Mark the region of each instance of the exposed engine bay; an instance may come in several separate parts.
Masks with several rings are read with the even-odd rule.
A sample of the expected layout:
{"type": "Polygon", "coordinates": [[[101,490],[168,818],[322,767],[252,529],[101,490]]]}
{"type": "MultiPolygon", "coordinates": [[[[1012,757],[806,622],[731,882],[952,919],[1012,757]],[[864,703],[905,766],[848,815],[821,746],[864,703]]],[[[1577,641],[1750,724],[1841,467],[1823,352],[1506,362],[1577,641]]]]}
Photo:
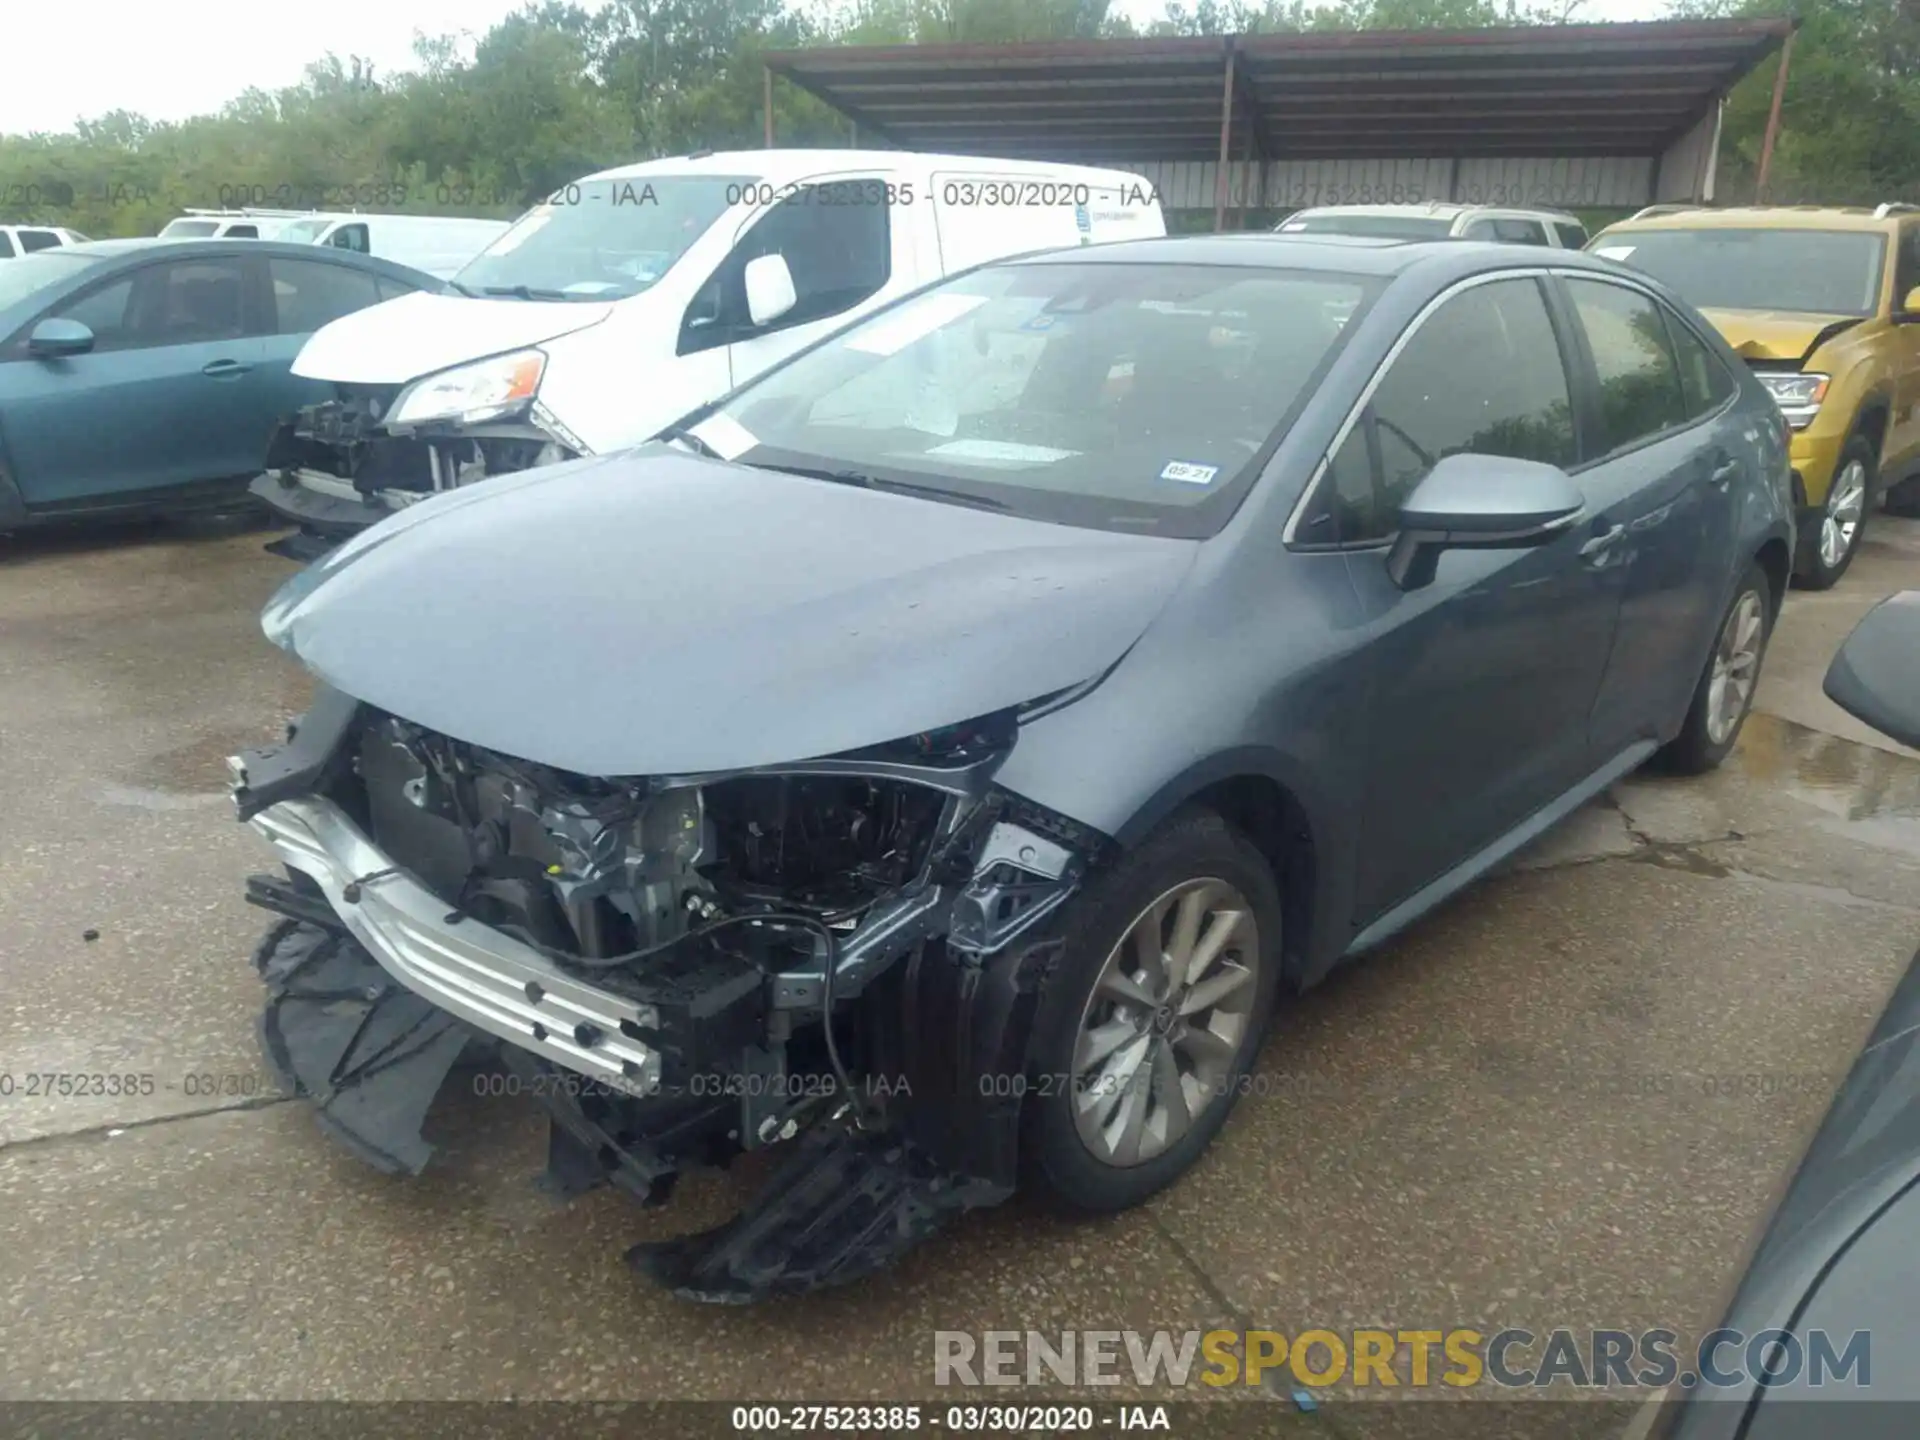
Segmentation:
{"type": "Polygon", "coordinates": [[[386,428],[385,419],[404,387],[338,383],[336,398],[302,408],[278,426],[269,444],[263,473],[250,490],[287,522],[300,526],[309,543],[290,548],[298,558],[307,558],[398,509],[441,491],[484,479],[576,458],[579,453],[528,418],[506,418],[476,426],[428,423],[398,434],[386,428]]]}
{"type": "Polygon", "coordinates": [[[248,899],[281,915],[255,959],[269,990],[263,1045],[283,1083],[315,1100],[323,1126],[376,1166],[417,1172],[432,1154],[419,1125],[456,1061],[482,1055],[549,1111],[549,1183],[563,1195],[611,1182],[650,1205],[665,1202],[680,1171],[788,1140],[794,1157],[751,1207],[719,1230],[634,1252],[634,1263],[689,1297],[734,1302],[851,1279],[883,1265],[962,1209],[1003,1200],[1014,1188],[1018,1103],[984,1077],[1020,1072],[1036,984],[1056,943],[1046,925],[1109,841],[993,786],[992,776],[1014,741],[1015,718],[1002,714],[846,756],[716,775],[589,778],[491,752],[384,714],[325,688],[282,746],[233,757],[236,805],[287,862],[287,877],[253,876],[248,899]]]}

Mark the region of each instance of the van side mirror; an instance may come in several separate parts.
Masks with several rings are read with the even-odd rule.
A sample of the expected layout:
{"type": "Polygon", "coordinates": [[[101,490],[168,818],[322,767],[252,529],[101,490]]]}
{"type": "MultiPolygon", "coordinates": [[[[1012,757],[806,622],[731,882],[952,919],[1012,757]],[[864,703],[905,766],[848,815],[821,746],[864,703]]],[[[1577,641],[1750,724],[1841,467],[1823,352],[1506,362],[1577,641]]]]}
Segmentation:
{"type": "Polygon", "coordinates": [[[1904,745],[1920,748],[1920,633],[1920,590],[1909,590],[1887,598],[1861,619],[1837,652],[1824,678],[1824,693],[1850,715],[1904,745]]]}
{"type": "Polygon", "coordinates": [[[1920,318],[1920,287],[1915,287],[1907,292],[1902,301],[1900,309],[1901,315],[1910,318],[1920,318]]]}
{"type": "Polygon", "coordinates": [[[55,358],[82,354],[91,351],[95,344],[95,335],[86,324],[69,318],[49,317],[39,322],[28,336],[27,349],[31,355],[42,358],[55,358]]]}
{"type": "Polygon", "coordinates": [[[783,256],[776,253],[757,257],[747,262],[743,275],[748,313],[753,326],[760,327],[769,324],[791,311],[798,301],[791,272],[783,256]]]}
{"type": "Polygon", "coordinates": [[[1584,498],[1570,477],[1556,466],[1512,457],[1459,453],[1440,458],[1402,506],[1399,533],[1386,559],[1389,577],[1402,591],[1420,588],[1433,581],[1440,552],[1455,548],[1517,549],[1539,546],[1565,532],[1584,511],[1584,498]]]}

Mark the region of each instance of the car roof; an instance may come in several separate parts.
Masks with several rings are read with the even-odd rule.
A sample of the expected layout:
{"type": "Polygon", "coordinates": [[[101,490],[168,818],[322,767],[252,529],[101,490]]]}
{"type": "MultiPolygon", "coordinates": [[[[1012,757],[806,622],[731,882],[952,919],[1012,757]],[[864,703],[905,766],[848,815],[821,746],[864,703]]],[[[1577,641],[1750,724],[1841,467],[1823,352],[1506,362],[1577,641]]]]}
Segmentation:
{"type": "Polygon", "coordinates": [[[1490,212],[1527,215],[1578,223],[1577,217],[1567,212],[1522,205],[1494,205],[1436,201],[1420,203],[1351,204],[1306,207],[1285,218],[1289,220],[1307,216],[1336,216],[1373,215],[1454,220],[1471,213],[1490,212]]]}
{"type": "Polygon", "coordinates": [[[1256,231],[1214,235],[1193,235],[1112,242],[1098,246],[1041,251],[1006,262],[1023,264],[1108,263],[1206,265],[1319,271],[1392,277],[1426,265],[1466,274],[1482,269],[1565,265],[1616,274],[1615,267],[1576,250],[1444,239],[1416,240],[1324,234],[1288,234],[1256,231]]]}
{"type": "Polygon", "coordinates": [[[436,286],[443,282],[398,262],[327,246],[246,238],[184,238],[152,236],[91,241],[59,248],[63,254],[109,259],[175,253],[199,256],[260,255],[289,259],[317,259],[383,273],[393,277],[426,282],[436,286]]]}
{"type": "Polygon", "coordinates": [[[1628,218],[1607,227],[1607,231],[1710,228],[1848,230],[1880,234],[1896,223],[1903,211],[1889,216],[1879,216],[1869,207],[1770,206],[1745,206],[1741,207],[1676,209],[1659,214],[1628,218]]]}

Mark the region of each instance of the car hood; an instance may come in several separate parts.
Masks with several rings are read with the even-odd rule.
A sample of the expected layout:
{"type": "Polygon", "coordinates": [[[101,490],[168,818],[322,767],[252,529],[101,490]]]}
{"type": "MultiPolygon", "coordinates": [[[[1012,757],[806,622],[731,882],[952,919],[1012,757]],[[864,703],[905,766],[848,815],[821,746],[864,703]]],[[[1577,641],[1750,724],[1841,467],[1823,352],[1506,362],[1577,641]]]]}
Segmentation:
{"type": "Polygon", "coordinates": [[[599,323],[612,312],[610,304],[530,301],[507,298],[475,298],[453,294],[417,292],[346,315],[318,329],[303,346],[292,367],[294,375],[321,380],[365,384],[399,384],[461,364],[537,344],[599,323]]]}
{"type": "Polygon", "coordinates": [[[1082,529],[708,460],[662,444],[525,472],[434,497],[386,519],[289,581],[262,615],[266,634],[334,688],[428,728],[513,756],[593,776],[690,773],[814,758],[910,736],[1014,706],[1096,677],[1120,658],[1151,622],[1189,570],[1199,542],[1082,529]]]}
{"type": "Polygon", "coordinates": [[[1801,362],[1819,336],[1833,327],[1859,323],[1859,317],[1775,311],[1704,309],[1700,312],[1721,334],[1742,359],[1801,362]]]}

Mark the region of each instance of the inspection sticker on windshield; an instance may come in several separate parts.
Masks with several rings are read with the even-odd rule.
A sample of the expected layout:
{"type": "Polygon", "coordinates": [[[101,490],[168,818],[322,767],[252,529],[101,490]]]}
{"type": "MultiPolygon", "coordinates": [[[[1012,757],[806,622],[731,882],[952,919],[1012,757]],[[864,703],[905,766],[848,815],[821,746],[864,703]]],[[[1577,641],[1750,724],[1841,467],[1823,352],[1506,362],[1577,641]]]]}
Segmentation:
{"type": "Polygon", "coordinates": [[[1632,246],[1611,245],[1598,247],[1592,252],[1604,258],[1616,261],[1625,261],[1633,252],[1636,247],[1632,246]]]}
{"type": "Polygon", "coordinates": [[[1218,467],[1175,461],[1167,464],[1160,473],[1159,479],[1202,486],[1210,484],[1218,473],[1218,467]]]}
{"type": "Polygon", "coordinates": [[[935,294],[907,304],[897,311],[866,327],[846,341],[847,348],[884,357],[893,355],[915,341],[950,323],[985,303],[986,296],[953,294],[935,294]]]}

